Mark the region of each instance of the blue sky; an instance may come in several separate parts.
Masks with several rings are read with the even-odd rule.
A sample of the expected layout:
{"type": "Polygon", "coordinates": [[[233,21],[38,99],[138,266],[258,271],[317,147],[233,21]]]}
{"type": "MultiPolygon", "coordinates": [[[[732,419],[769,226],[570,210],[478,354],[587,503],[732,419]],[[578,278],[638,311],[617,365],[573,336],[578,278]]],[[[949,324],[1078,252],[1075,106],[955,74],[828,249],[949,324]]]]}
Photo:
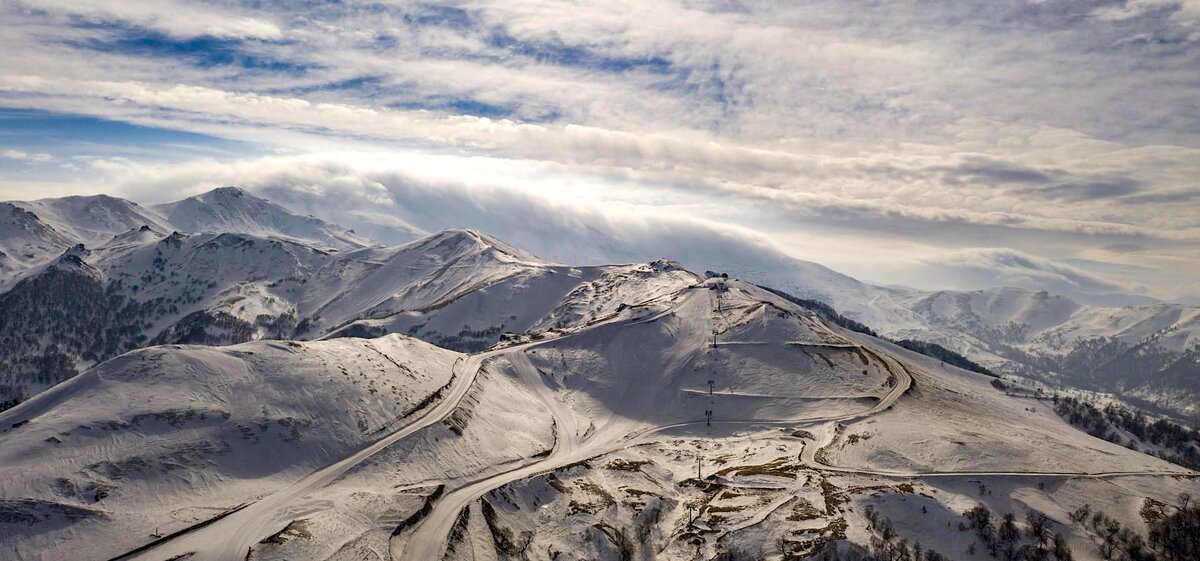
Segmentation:
{"type": "Polygon", "coordinates": [[[222,184],[236,184],[312,210],[340,208],[339,220],[387,222],[388,208],[412,210],[412,186],[493,201],[492,214],[521,214],[504,200],[539,201],[572,216],[563,227],[588,228],[617,224],[633,233],[649,223],[698,225],[881,283],[963,288],[992,284],[1035,284],[1047,275],[1095,291],[1126,291],[1179,299],[1200,294],[1200,34],[1200,0],[894,2],[848,5],[843,2],[405,2],[108,2],[93,0],[13,1],[0,4],[0,199],[105,192],[149,203],[178,198],[222,184]],[[498,190],[520,197],[491,197],[498,190]]]}
{"type": "Polygon", "coordinates": [[[179,155],[175,151],[186,149],[229,156],[253,155],[254,145],[234,140],[176,129],[145,126],[79,114],[63,113],[34,109],[0,108],[0,147],[25,150],[33,152],[53,152],[61,157],[96,156],[152,157],[173,159],[179,155]]]}

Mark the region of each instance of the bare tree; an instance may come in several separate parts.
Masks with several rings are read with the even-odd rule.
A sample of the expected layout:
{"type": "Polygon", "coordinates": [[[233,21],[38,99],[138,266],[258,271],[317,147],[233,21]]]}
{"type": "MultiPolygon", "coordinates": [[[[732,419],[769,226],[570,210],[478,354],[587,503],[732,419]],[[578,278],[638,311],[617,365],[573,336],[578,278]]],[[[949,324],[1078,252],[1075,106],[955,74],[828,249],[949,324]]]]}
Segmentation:
{"type": "Polygon", "coordinates": [[[1045,514],[1035,510],[1029,510],[1026,514],[1026,520],[1030,536],[1041,546],[1045,546],[1050,538],[1048,527],[1049,519],[1045,514]]]}
{"type": "Polygon", "coordinates": [[[1053,552],[1056,561],[1073,561],[1073,555],[1070,547],[1061,533],[1056,533],[1053,538],[1053,552]]]}

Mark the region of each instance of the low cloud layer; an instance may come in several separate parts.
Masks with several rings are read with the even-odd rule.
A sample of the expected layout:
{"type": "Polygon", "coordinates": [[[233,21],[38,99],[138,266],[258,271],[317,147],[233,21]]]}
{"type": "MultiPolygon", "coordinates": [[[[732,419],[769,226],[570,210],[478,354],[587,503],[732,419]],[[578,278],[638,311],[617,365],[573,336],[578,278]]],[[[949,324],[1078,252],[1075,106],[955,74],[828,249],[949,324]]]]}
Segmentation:
{"type": "Polygon", "coordinates": [[[1145,292],[1145,287],[1110,281],[1077,267],[1054,262],[1028,254],[1006,249],[972,249],[942,255],[924,261],[934,269],[950,278],[948,284],[962,286],[1008,286],[1071,295],[1092,294],[1096,295],[1145,292]]]}

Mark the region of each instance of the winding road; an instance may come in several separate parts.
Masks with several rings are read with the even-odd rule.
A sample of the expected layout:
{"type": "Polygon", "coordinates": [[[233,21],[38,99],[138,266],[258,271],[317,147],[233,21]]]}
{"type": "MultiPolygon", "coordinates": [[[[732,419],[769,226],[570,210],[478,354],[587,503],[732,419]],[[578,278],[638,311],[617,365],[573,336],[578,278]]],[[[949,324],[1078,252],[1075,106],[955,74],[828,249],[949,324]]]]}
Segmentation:
{"type": "MultiPolygon", "coordinates": [[[[313,472],[280,490],[260,498],[238,509],[199,523],[164,538],[115,557],[109,561],[141,560],[156,561],[190,555],[190,561],[232,561],[244,559],[252,545],[282,529],[294,520],[328,508],[327,503],[305,498],[386,448],[419,431],[444,420],[451,415],[474,384],[479,370],[488,359],[500,355],[508,355],[531,386],[538,389],[543,400],[553,413],[557,427],[555,449],[543,462],[576,454],[575,445],[578,431],[571,415],[566,414],[564,406],[553,398],[528,360],[522,361],[524,350],[549,341],[536,341],[492,350],[468,356],[455,363],[444,395],[412,421],[342,460],[313,472]]],[[[537,471],[540,462],[488,478],[453,491],[438,501],[438,506],[428,518],[441,517],[445,505],[470,495],[475,489],[485,487],[477,496],[495,487],[491,482],[501,476],[523,477],[526,470],[537,471]]],[[[592,323],[588,327],[604,323],[636,323],[649,320],[642,316],[619,318],[612,316],[592,323]]],[[[646,306],[659,297],[632,307],[646,306]]],[[[410,554],[408,558],[423,559],[410,554]]],[[[450,531],[447,523],[443,531],[450,531]]]]}
{"type": "Polygon", "coordinates": [[[114,560],[133,559],[160,560],[195,552],[191,558],[197,561],[226,561],[245,558],[249,548],[260,540],[283,528],[293,520],[323,509],[326,505],[305,500],[305,496],[329,484],[348,471],[382,450],[408,436],[449,416],[472,385],[480,367],[489,354],[484,353],[456,361],[452,374],[446,393],[439,401],[411,422],[342,460],[312,473],[285,488],[264,497],[246,507],[211,524],[198,523],[193,531],[182,532],[170,539],[131,554],[114,558],[114,560]]]}
{"type": "MultiPolygon", "coordinates": [[[[416,526],[410,535],[393,537],[391,551],[393,560],[419,560],[440,559],[445,552],[449,531],[461,510],[486,493],[509,483],[553,471],[564,466],[648,441],[658,433],[674,429],[704,425],[706,420],[700,419],[651,427],[609,426],[583,440],[576,439],[567,427],[574,426],[574,417],[542,382],[524,354],[525,347],[505,355],[532,387],[538,388],[559,429],[556,445],[552,453],[541,460],[466,484],[442,498],[428,517],[416,526]]],[[[781,419],[725,419],[712,421],[713,426],[732,425],[794,426],[800,424],[826,423],[827,442],[818,446],[816,442],[804,447],[802,458],[805,463],[829,471],[896,478],[988,476],[1073,477],[1101,478],[1140,475],[1196,476],[1194,472],[1175,471],[1163,472],[1050,473],[985,471],[967,472],[900,472],[831,466],[817,460],[817,451],[832,442],[834,423],[853,422],[881,413],[894,405],[912,387],[913,376],[905,366],[885,353],[869,346],[855,344],[819,321],[815,324],[831,337],[847,342],[835,346],[860,349],[873,357],[895,376],[895,382],[887,394],[871,407],[862,411],[833,416],[781,419]]],[[[667,316],[674,311],[672,307],[639,319],[625,320],[632,324],[648,323],[667,316]]]]}
{"type": "MultiPolygon", "coordinates": [[[[561,403],[541,379],[524,352],[534,344],[496,351],[505,356],[530,386],[537,389],[542,400],[551,413],[558,428],[555,447],[549,456],[534,462],[466,484],[441,498],[427,517],[415,526],[410,534],[393,537],[391,551],[393,559],[429,560],[441,558],[446,548],[449,531],[462,509],[487,492],[512,482],[546,473],[573,463],[602,455],[623,448],[637,445],[664,431],[692,426],[703,426],[707,421],[701,419],[648,427],[629,422],[620,423],[613,419],[585,439],[579,440],[577,419],[572,411],[561,403]]],[[[872,349],[862,349],[875,356],[897,377],[897,381],[886,395],[865,411],[840,415],[808,418],[774,419],[728,419],[711,421],[713,425],[792,425],[801,423],[852,421],[878,413],[890,407],[911,387],[912,379],[907,370],[897,362],[872,349]]],[[[674,312],[676,305],[645,317],[623,320],[634,325],[656,321],[674,312]]],[[[848,346],[858,347],[824,325],[819,324],[829,336],[845,341],[848,346]]],[[[706,337],[702,345],[709,345],[706,337]]]]}
{"type": "MultiPolygon", "coordinates": [[[[551,454],[535,461],[472,481],[459,482],[435,503],[430,513],[412,528],[391,539],[390,552],[394,560],[428,561],[441,558],[447,546],[447,536],[460,512],[485,493],[512,482],[546,473],[570,464],[641,443],[664,431],[705,424],[704,418],[651,427],[615,414],[593,431],[585,434],[584,421],[558,398],[526,356],[525,350],[553,341],[549,339],[500,348],[467,357],[452,378],[444,396],[413,421],[359,451],[217,521],[180,534],[123,558],[159,560],[194,552],[196,561],[227,561],[244,559],[249,548],[261,539],[285,527],[289,522],[327,507],[307,497],[382,450],[423,429],[449,417],[475,382],[479,369],[492,357],[504,357],[528,387],[534,390],[554,420],[555,440],[551,454]]],[[[913,375],[904,365],[878,349],[854,343],[816,319],[813,323],[829,336],[874,357],[895,379],[888,392],[869,408],[862,411],[830,416],[781,419],[713,419],[712,425],[824,425],[815,441],[806,444],[800,458],[804,463],[828,471],[897,478],[983,476],[1112,477],[1131,475],[1175,475],[1196,476],[1194,472],[1033,473],[1029,472],[901,472],[831,466],[818,460],[818,450],[834,442],[836,424],[857,421],[888,410],[913,386],[913,375]]],[[[645,324],[667,316],[695,295],[688,295],[673,304],[647,314],[628,317],[610,316],[587,325],[586,329],[602,324],[645,324]]],[[[707,331],[702,345],[709,346],[707,331]]]]}

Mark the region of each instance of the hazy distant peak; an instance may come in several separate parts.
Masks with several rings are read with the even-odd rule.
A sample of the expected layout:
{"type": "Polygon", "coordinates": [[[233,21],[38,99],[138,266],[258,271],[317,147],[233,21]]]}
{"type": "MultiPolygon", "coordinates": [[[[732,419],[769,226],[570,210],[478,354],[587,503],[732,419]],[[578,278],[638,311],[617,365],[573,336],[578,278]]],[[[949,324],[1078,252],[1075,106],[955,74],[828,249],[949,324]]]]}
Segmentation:
{"type": "Polygon", "coordinates": [[[103,243],[114,236],[144,225],[164,226],[162,217],[152,211],[127,200],[105,195],[90,195],[37,200],[25,202],[12,203],[36,214],[38,218],[58,231],[85,243],[94,244],[103,243]]]}
{"type": "Polygon", "coordinates": [[[175,202],[159,205],[153,208],[165,216],[168,222],[178,230],[193,232],[235,232],[295,239],[314,243],[333,249],[353,249],[370,246],[374,243],[338,225],[331,224],[311,216],[300,216],[275,203],[253,195],[239,187],[225,186],[175,202]]]}

